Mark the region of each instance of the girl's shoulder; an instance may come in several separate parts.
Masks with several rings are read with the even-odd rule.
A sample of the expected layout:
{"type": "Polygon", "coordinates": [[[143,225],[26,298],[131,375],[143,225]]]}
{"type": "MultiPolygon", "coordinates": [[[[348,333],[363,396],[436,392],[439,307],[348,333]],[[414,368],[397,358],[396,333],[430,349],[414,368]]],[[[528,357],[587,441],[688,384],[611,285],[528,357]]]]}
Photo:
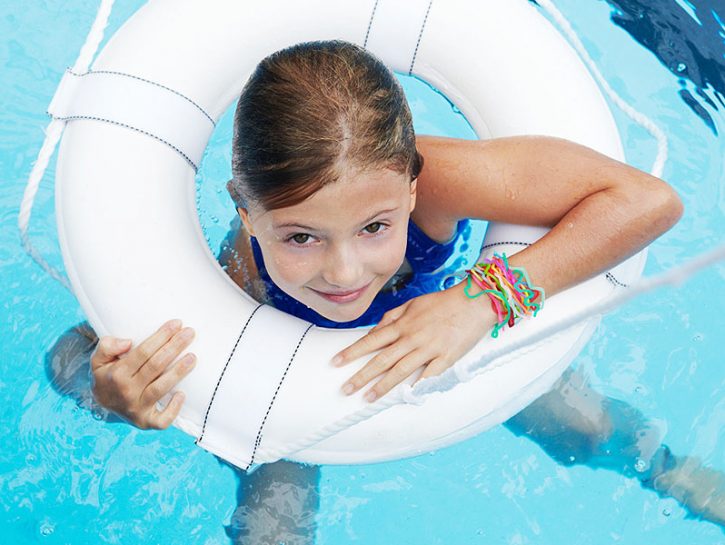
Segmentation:
{"type": "Polygon", "coordinates": [[[434,242],[440,244],[446,244],[457,234],[459,221],[446,218],[441,218],[429,212],[427,207],[420,207],[416,206],[410,217],[411,220],[419,230],[434,242]]]}
{"type": "Polygon", "coordinates": [[[239,217],[235,216],[230,223],[230,229],[221,245],[217,260],[227,274],[239,287],[256,300],[262,302],[267,300],[267,293],[254,258],[249,235],[243,225],[239,217]]]}
{"type": "Polygon", "coordinates": [[[418,151],[423,156],[424,164],[416,183],[416,202],[415,207],[411,214],[411,220],[427,237],[439,244],[444,244],[456,235],[459,222],[462,218],[452,217],[440,206],[440,197],[442,193],[447,191],[445,177],[435,172],[441,162],[445,162],[446,154],[450,147],[449,142],[457,139],[446,139],[424,135],[419,135],[416,140],[418,151]],[[448,145],[440,145],[443,141],[448,145]]]}

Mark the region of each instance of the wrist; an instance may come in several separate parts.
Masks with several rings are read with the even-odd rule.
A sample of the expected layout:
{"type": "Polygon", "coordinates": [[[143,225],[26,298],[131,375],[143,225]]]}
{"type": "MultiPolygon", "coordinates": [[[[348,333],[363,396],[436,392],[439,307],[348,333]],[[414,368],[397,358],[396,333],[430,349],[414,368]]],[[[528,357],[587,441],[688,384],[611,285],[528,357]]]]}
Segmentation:
{"type": "Polygon", "coordinates": [[[543,303],[544,293],[542,288],[532,286],[525,269],[521,267],[511,267],[505,254],[501,255],[494,253],[492,257],[477,263],[468,270],[463,292],[466,297],[473,300],[480,298],[486,299],[490,301],[492,311],[496,318],[491,336],[497,338],[499,330],[505,326],[512,327],[521,319],[527,316],[536,316],[543,303]]]}
{"type": "MultiPolygon", "coordinates": [[[[466,294],[467,285],[467,281],[465,278],[463,281],[448,289],[453,297],[455,297],[460,307],[466,309],[470,314],[472,322],[476,323],[481,325],[483,334],[487,332],[498,322],[497,316],[492,306],[491,301],[486,294],[481,294],[473,298],[466,294]]],[[[482,290],[477,286],[473,285],[468,292],[472,295],[478,295],[482,290]]]]}

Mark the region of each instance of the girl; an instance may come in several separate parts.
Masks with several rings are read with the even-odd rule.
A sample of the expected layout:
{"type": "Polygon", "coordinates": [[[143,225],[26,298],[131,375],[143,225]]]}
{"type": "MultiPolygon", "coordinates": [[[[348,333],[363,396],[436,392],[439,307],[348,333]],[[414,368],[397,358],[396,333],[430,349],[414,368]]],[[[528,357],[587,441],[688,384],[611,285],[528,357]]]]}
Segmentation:
{"type": "MultiPolygon", "coordinates": [[[[368,400],[378,399],[420,367],[424,367],[421,378],[437,375],[455,362],[499,322],[488,297],[471,298],[464,292],[465,282],[439,291],[430,280],[447,257],[470,218],[552,227],[546,236],[509,259],[510,266],[525,268],[533,286],[542,288],[548,297],[605,270],[645,247],[680,219],[683,204],[665,182],[575,143],[550,137],[532,136],[472,141],[414,135],[410,111],[396,78],[378,59],[356,45],[340,41],[303,43],[277,52],[262,60],[242,92],[235,115],[232,178],[227,186],[240,216],[222,249],[220,260],[233,280],[254,297],[324,327],[350,327],[378,323],[370,333],[338,355],[332,363],[342,365],[376,349],[381,352],[340,387],[346,395],[367,387],[368,400]]],[[[686,457],[675,457],[660,441],[659,433],[635,408],[593,392],[579,372],[569,370],[549,393],[505,424],[516,433],[530,436],[558,461],[608,468],[639,478],[643,485],[679,500],[691,513],[725,524],[725,499],[713,493],[722,485],[718,475],[686,457]]],[[[175,359],[191,342],[194,330],[173,319],[135,348],[129,341],[104,336],[92,355],[93,392],[98,402],[141,428],[167,428],[183,405],[183,393],[177,393],[161,413],[154,404],[193,369],[194,354],[175,359]]],[[[238,518],[244,534],[257,544],[271,538],[288,543],[310,538],[317,468],[285,462],[262,466],[246,480],[238,518]],[[297,521],[283,516],[265,520],[261,514],[283,496],[275,486],[283,482],[298,487],[297,521]]]]}

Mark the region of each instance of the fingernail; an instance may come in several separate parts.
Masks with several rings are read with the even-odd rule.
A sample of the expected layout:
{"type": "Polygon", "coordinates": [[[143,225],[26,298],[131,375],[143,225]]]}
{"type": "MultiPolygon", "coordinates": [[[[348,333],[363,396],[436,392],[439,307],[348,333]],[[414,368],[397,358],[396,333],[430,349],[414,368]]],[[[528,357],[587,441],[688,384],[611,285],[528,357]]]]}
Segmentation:
{"type": "Polygon", "coordinates": [[[187,354],[182,358],[181,365],[183,365],[185,369],[186,368],[190,368],[194,365],[196,360],[194,355],[192,354],[187,354]]]}
{"type": "Polygon", "coordinates": [[[181,327],[182,323],[183,322],[179,319],[175,319],[168,321],[165,325],[171,330],[175,330],[181,327]]]}
{"type": "Polygon", "coordinates": [[[118,346],[123,346],[131,342],[131,340],[129,339],[116,339],[116,342],[118,346]]]}
{"type": "Polygon", "coordinates": [[[369,402],[370,402],[374,401],[377,397],[376,393],[375,392],[371,390],[372,391],[367,392],[364,397],[369,402]]]}
{"type": "Polygon", "coordinates": [[[338,355],[337,355],[332,358],[331,363],[333,366],[337,366],[341,364],[343,360],[342,356],[338,355]]]}
{"type": "Polygon", "coordinates": [[[353,385],[348,383],[343,386],[342,390],[345,395],[348,395],[352,393],[354,389],[354,387],[353,385]]]}
{"type": "Polygon", "coordinates": [[[179,337],[180,339],[185,341],[191,339],[194,335],[194,330],[191,328],[185,328],[180,332],[179,337]]]}

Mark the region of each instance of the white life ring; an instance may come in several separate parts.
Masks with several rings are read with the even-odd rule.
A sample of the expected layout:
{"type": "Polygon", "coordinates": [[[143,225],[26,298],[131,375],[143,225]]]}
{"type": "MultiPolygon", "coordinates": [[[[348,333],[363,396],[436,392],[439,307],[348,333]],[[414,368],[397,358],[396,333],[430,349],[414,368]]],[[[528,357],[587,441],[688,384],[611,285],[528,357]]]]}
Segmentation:
{"type": "MultiPolygon", "coordinates": [[[[131,337],[137,344],[169,317],[179,317],[198,332],[191,349],[199,356],[196,369],[179,387],[187,394],[184,407],[175,424],[207,450],[243,468],[283,458],[321,464],[377,462],[416,455],[460,441],[504,421],[549,389],[590,337],[598,320],[591,319],[524,350],[499,358],[474,375],[465,371],[492,349],[532,334],[556,320],[610,296],[620,283],[629,284],[640,276],[645,257],[643,252],[607,273],[550,298],[540,315],[477,345],[445,375],[421,382],[467,379],[450,390],[420,397],[409,387],[419,372],[371,406],[360,393],[346,398],[339,388],[368,358],[339,369],[328,364],[332,355],[368,331],[321,329],[250,299],[223,271],[206,245],[195,205],[195,171],[216,121],[237,97],[257,62],[274,51],[302,41],[340,39],[363,45],[396,71],[414,75],[438,88],[463,112],[480,138],[527,134],[553,135],[576,141],[622,161],[623,154],[616,126],[600,91],[575,52],[527,0],[368,0],[356,2],[275,0],[261,3],[183,0],[151,0],[110,39],[88,74],[66,73],[48,111],[57,119],[68,120],[57,161],[56,190],[58,229],[65,266],[83,310],[98,334],[131,337]]],[[[546,230],[491,223],[484,245],[511,255],[544,234],[546,230]]]]}

